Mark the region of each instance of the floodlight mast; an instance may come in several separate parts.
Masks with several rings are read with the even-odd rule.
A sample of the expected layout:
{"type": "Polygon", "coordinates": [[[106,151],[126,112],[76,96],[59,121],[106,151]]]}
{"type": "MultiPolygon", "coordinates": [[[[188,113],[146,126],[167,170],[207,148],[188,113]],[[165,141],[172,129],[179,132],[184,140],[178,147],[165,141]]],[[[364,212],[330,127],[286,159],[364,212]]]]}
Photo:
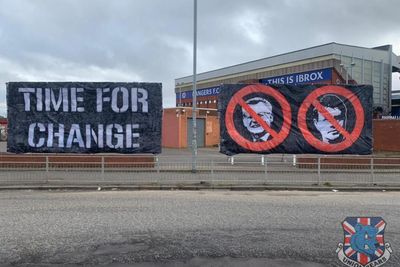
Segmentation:
{"type": "Polygon", "coordinates": [[[350,76],[353,77],[353,68],[356,64],[355,62],[351,62],[350,65],[346,65],[342,63],[341,62],[340,66],[345,69],[346,73],[346,84],[348,84],[349,78],[349,69],[351,73],[350,76]]]}

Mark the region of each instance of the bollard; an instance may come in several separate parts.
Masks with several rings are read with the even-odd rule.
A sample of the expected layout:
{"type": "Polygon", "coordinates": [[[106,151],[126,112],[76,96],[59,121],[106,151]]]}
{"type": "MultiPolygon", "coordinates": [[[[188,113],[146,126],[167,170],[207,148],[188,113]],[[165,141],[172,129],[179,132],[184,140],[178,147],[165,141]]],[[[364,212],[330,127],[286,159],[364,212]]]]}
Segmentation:
{"type": "Polygon", "coordinates": [[[159,159],[157,155],[155,158],[156,163],[157,173],[158,175],[160,172],[160,170],[159,159]]]}
{"type": "Polygon", "coordinates": [[[50,157],[46,156],[46,173],[50,172],[49,171],[49,158],[50,157]]]}
{"type": "Polygon", "coordinates": [[[268,177],[267,164],[267,160],[265,160],[264,165],[265,179],[265,183],[266,185],[268,181],[268,177]]]}
{"type": "Polygon", "coordinates": [[[318,185],[321,185],[321,159],[322,158],[318,157],[318,185]]]}
{"type": "Polygon", "coordinates": [[[46,183],[49,183],[50,176],[49,175],[49,158],[47,155],[45,158],[46,162],[45,163],[45,177],[46,183]]]}
{"type": "Polygon", "coordinates": [[[371,185],[374,185],[375,181],[374,172],[374,159],[372,158],[370,159],[370,163],[371,179],[371,185]]]}
{"type": "Polygon", "coordinates": [[[101,158],[101,175],[103,182],[105,179],[104,171],[105,167],[105,160],[103,155],[101,158]]]}

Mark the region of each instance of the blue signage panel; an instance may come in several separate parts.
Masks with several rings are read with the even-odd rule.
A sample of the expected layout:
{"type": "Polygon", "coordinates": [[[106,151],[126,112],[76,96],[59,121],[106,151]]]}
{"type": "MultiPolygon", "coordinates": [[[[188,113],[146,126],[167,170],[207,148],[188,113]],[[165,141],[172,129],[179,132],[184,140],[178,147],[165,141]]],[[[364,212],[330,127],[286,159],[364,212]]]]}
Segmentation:
{"type": "Polygon", "coordinates": [[[320,83],[324,81],[331,81],[332,77],[332,68],[328,68],[326,69],[317,70],[311,71],[298,73],[286,75],[271,77],[260,79],[260,83],[267,84],[301,84],[320,83]]]}
{"type": "MultiPolygon", "coordinates": [[[[220,89],[220,87],[218,86],[216,87],[204,88],[197,90],[197,97],[208,96],[214,96],[219,95],[220,89]]],[[[176,93],[176,98],[179,99],[191,99],[193,94],[192,91],[182,91],[184,92],[176,93]]]]}
{"type": "MultiPolygon", "coordinates": [[[[327,68],[325,69],[317,70],[285,75],[265,78],[259,80],[260,83],[267,84],[300,84],[321,83],[325,81],[332,81],[332,68],[327,68]]],[[[197,90],[197,97],[206,96],[215,96],[219,95],[220,91],[220,86],[205,88],[197,90]]],[[[176,99],[192,99],[192,91],[184,91],[176,94],[176,99]]]]}

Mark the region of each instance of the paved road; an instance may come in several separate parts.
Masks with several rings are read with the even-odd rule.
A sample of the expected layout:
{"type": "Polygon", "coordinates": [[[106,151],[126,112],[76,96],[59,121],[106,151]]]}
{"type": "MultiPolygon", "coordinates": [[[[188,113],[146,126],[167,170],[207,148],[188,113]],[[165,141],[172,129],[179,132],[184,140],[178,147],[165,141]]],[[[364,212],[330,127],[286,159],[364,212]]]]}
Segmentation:
{"type": "Polygon", "coordinates": [[[372,192],[366,193],[266,191],[262,192],[207,191],[122,191],[94,192],[0,191],[0,265],[41,266],[57,266],[67,264],[71,266],[86,265],[124,266],[129,263],[134,263],[138,266],[333,266],[339,266],[335,253],[336,245],[344,239],[340,223],[346,216],[382,216],[387,222],[385,241],[391,243],[394,253],[387,266],[400,266],[400,192],[372,192]]]}

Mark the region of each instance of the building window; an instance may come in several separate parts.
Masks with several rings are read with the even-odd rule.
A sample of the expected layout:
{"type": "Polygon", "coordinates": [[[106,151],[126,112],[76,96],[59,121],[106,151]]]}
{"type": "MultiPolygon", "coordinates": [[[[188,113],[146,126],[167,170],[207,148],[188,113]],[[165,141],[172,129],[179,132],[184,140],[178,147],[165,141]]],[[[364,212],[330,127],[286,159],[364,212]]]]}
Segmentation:
{"type": "Polygon", "coordinates": [[[218,100],[214,100],[214,103],[218,102],[216,101],[218,100]]]}

